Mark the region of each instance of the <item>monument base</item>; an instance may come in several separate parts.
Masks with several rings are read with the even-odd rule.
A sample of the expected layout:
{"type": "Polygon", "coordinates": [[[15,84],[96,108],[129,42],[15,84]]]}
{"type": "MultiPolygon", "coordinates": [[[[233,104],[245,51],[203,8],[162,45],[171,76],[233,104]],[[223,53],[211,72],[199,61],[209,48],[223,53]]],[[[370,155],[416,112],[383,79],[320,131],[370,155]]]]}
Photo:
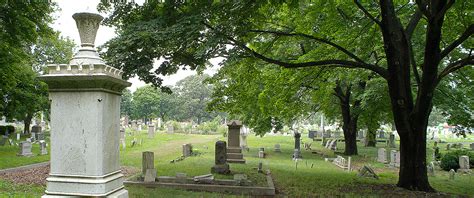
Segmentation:
{"type": "Polygon", "coordinates": [[[228,147],[227,150],[227,162],[230,163],[245,163],[245,159],[243,159],[242,149],[239,147],[228,147]]]}
{"type": "Polygon", "coordinates": [[[72,197],[115,197],[124,198],[128,197],[128,191],[125,190],[123,184],[123,173],[117,172],[112,174],[98,177],[96,176],[79,176],[57,175],[51,174],[47,179],[47,188],[43,197],[43,198],[54,197],[65,197],[63,196],[72,197]]]}
{"type": "Polygon", "coordinates": [[[230,172],[229,164],[222,164],[218,165],[214,165],[211,169],[211,173],[225,174],[229,174],[230,172]]]}

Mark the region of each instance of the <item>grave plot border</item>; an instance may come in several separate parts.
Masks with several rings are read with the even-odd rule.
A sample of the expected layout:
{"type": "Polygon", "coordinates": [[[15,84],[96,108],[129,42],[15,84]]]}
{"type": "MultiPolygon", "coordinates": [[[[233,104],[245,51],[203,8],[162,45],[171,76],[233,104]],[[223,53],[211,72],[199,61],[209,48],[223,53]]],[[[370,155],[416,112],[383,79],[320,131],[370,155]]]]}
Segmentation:
{"type": "Polygon", "coordinates": [[[267,186],[247,186],[227,185],[205,184],[198,184],[180,183],[158,182],[150,182],[136,181],[140,174],[138,174],[127,179],[124,183],[125,186],[141,186],[149,188],[161,188],[159,187],[170,188],[187,190],[200,191],[213,192],[224,193],[228,193],[238,195],[263,196],[275,196],[275,189],[272,177],[269,170],[266,175],[267,182],[267,186]]]}

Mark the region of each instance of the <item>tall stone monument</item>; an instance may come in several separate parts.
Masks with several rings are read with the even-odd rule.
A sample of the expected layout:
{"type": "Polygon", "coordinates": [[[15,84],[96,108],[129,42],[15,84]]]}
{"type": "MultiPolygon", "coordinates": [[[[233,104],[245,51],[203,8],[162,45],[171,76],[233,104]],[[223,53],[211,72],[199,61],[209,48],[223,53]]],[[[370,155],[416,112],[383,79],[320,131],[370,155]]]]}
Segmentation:
{"type": "Polygon", "coordinates": [[[120,170],[119,159],[119,130],[121,91],[132,84],[122,79],[122,71],[106,65],[99,56],[94,46],[96,34],[103,17],[98,14],[88,13],[77,13],[73,15],[80,35],[81,47],[69,64],[58,64],[48,65],[49,73],[40,77],[45,82],[49,85],[49,96],[51,100],[51,156],[50,173],[47,179],[47,186],[44,197],[62,197],[66,196],[85,197],[128,197],[128,191],[123,188],[123,175],[120,170]]]}
{"type": "Polygon", "coordinates": [[[215,145],[215,165],[211,168],[211,172],[214,173],[222,174],[226,174],[230,173],[229,164],[227,163],[227,159],[226,142],[224,141],[217,141],[215,145]]]}
{"type": "Polygon", "coordinates": [[[227,158],[227,162],[232,163],[245,163],[245,159],[243,159],[242,149],[240,146],[240,128],[242,127],[242,123],[240,121],[236,120],[231,120],[228,124],[227,122],[228,130],[228,137],[227,158]]]}

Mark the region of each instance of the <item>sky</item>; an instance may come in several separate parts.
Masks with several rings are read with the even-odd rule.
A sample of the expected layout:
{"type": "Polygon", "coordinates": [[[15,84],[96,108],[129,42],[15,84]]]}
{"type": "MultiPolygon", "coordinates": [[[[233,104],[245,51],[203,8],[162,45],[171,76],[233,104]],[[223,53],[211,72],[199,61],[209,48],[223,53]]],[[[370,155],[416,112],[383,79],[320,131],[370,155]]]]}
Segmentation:
{"type": "MultiPolygon", "coordinates": [[[[98,13],[105,17],[106,17],[106,14],[98,12],[96,8],[100,0],[53,0],[53,2],[57,3],[60,10],[54,13],[55,21],[52,25],[53,28],[61,33],[62,36],[67,37],[73,40],[78,47],[80,45],[80,41],[79,34],[76,27],[76,24],[72,17],[73,14],[79,12],[87,12],[98,13]]],[[[114,29],[110,27],[104,26],[100,26],[96,37],[95,46],[99,46],[116,36],[114,29]]],[[[186,77],[197,73],[195,71],[185,70],[179,70],[176,74],[168,76],[163,76],[163,85],[173,85],[180,80],[186,77]]],[[[143,86],[146,84],[138,79],[137,77],[127,80],[133,84],[129,89],[133,92],[139,87],[143,86]]],[[[203,72],[211,75],[217,72],[217,66],[215,66],[203,72]]],[[[217,65],[221,60],[223,60],[218,58],[210,61],[213,65],[217,65]]],[[[134,1],[140,4],[141,0],[136,0],[134,1]]],[[[156,62],[155,65],[159,65],[156,62]]]]}

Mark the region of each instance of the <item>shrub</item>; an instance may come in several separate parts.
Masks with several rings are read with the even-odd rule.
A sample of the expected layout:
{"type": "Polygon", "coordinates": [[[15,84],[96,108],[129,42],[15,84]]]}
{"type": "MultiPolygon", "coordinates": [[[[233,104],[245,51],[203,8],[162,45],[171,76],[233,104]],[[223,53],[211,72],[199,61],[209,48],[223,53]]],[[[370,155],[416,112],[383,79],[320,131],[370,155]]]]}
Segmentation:
{"type": "Polygon", "coordinates": [[[14,133],[15,131],[15,127],[11,125],[7,125],[5,126],[0,126],[0,135],[5,135],[7,134],[7,130],[9,135],[10,135],[14,133]]]}
{"type": "Polygon", "coordinates": [[[465,155],[469,156],[469,163],[472,168],[474,165],[474,152],[471,152],[467,150],[456,150],[444,154],[442,158],[441,159],[441,165],[440,165],[443,170],[448,171],[451,169],[457,170],[460,166],[459,165],[459,157],[465,155]]]}

